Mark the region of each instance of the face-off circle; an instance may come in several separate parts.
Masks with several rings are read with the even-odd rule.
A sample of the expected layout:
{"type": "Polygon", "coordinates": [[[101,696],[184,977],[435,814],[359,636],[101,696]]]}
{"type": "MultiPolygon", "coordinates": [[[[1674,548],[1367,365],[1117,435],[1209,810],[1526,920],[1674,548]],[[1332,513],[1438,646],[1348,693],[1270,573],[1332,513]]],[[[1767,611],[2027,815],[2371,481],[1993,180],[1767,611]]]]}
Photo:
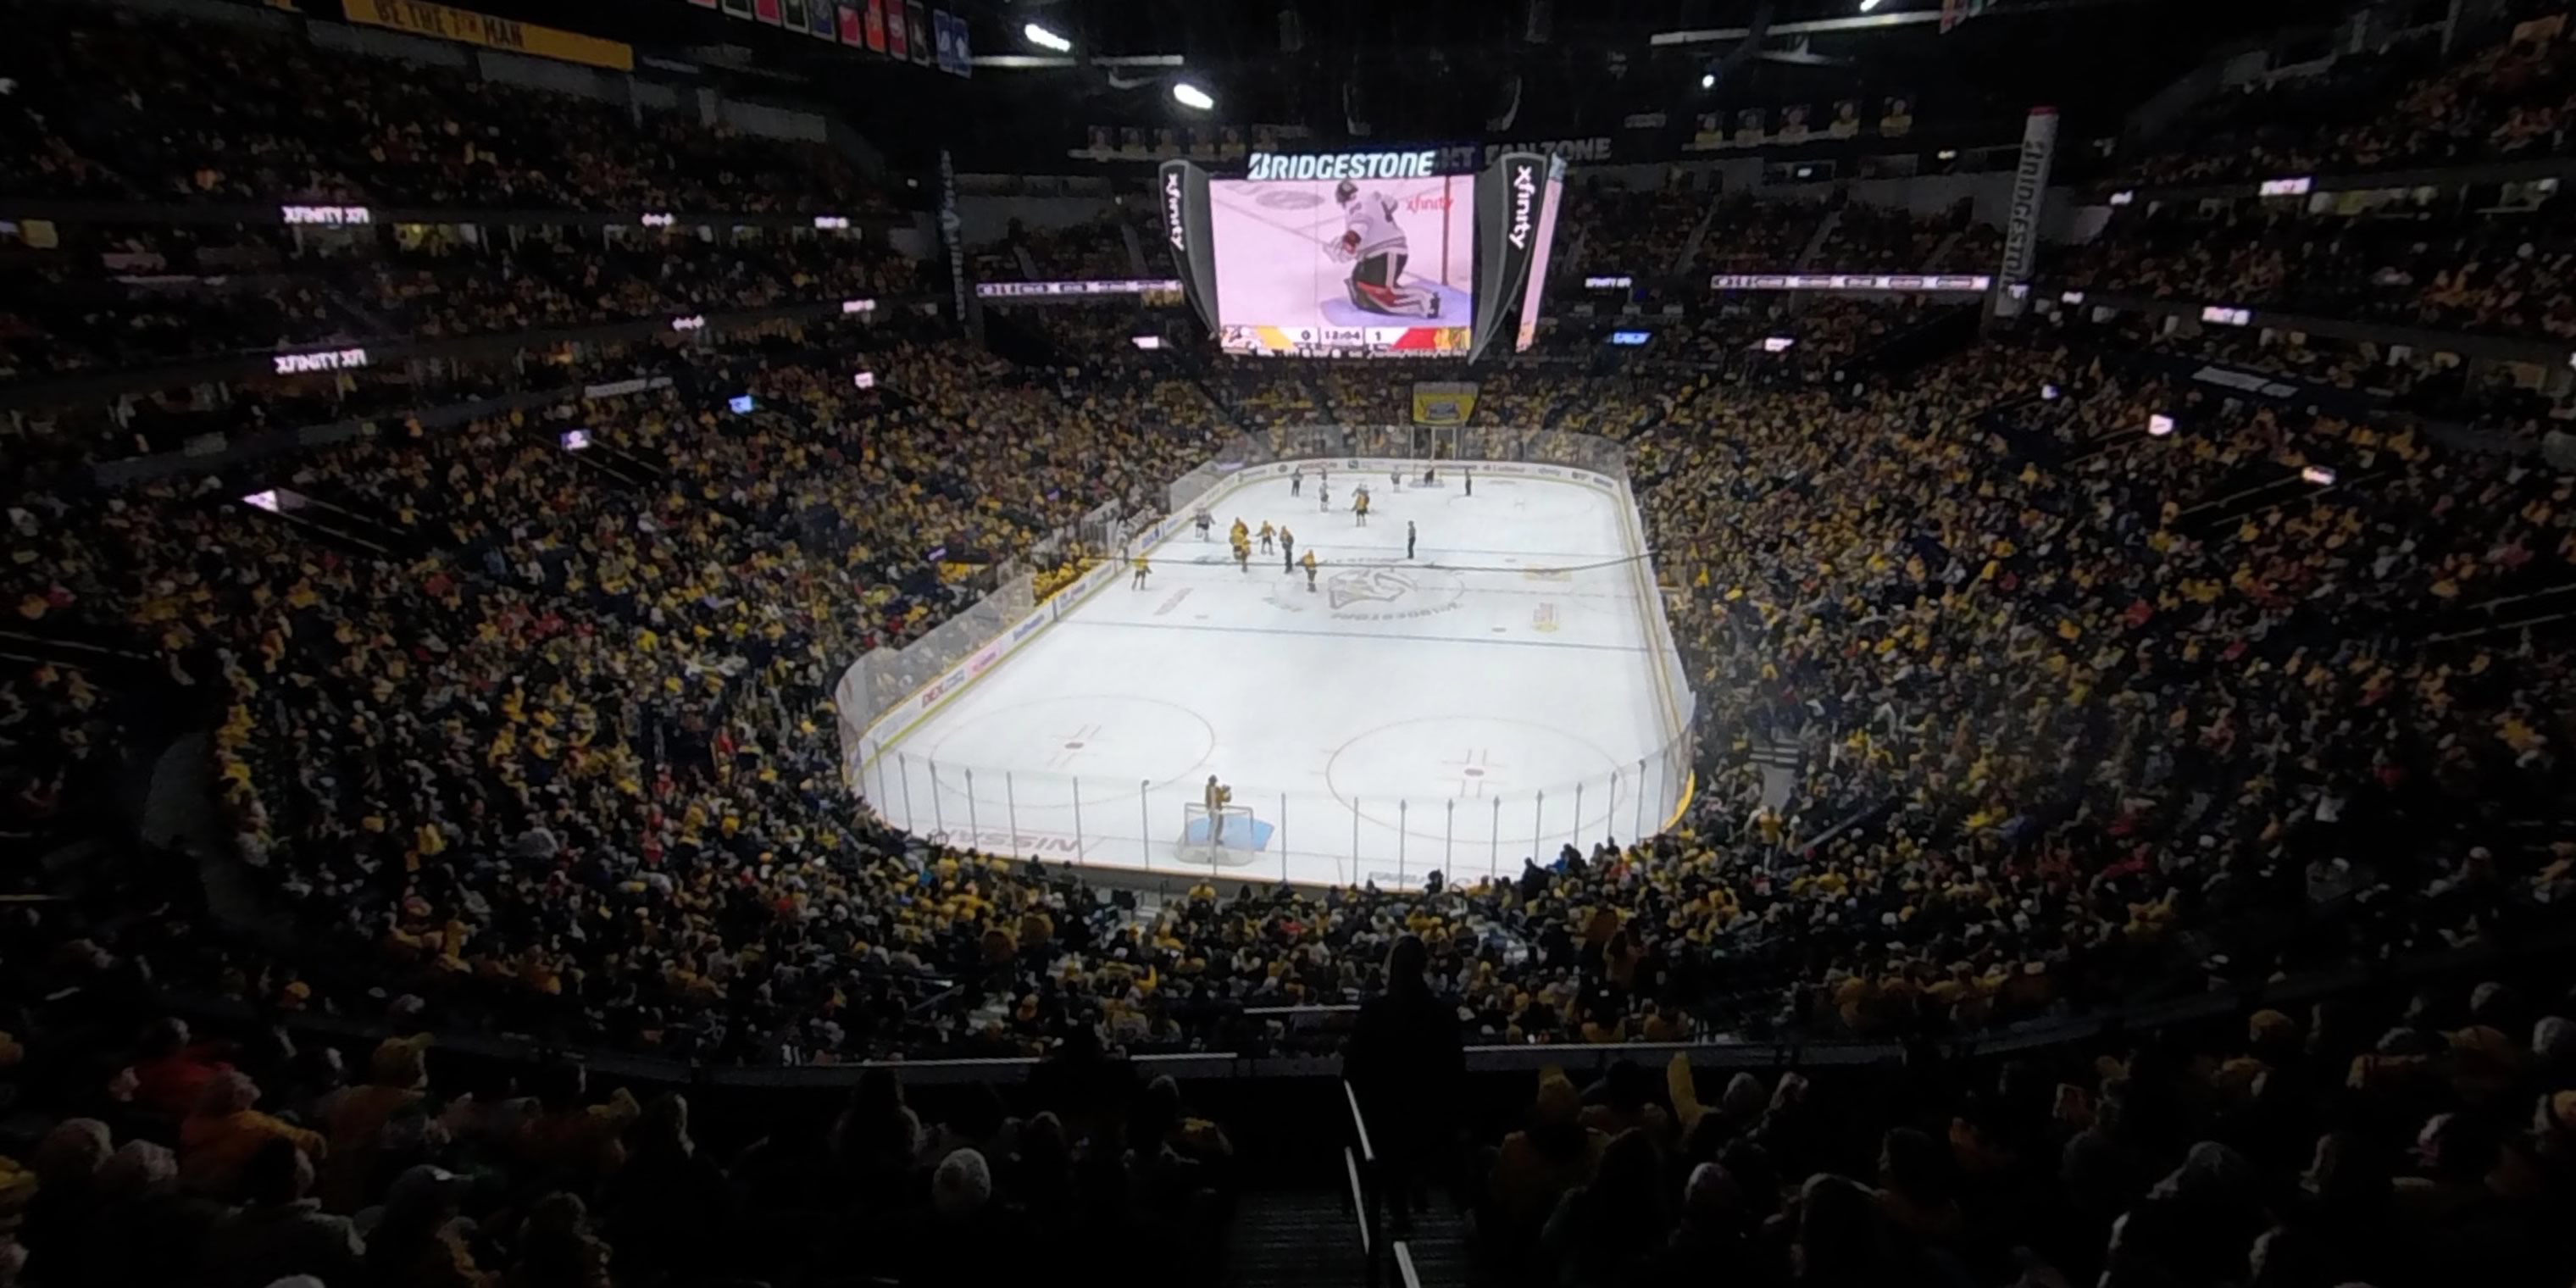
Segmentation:
{"type": "Polygon", "coordinates": [[[942,733],[935,743],[905,753],[918,793],[927,774],[952,803],[969,797],[967,774],[972,771],[971,798],[980,806],[1031,811],[1071,807],[1077,779],[1084,806],[1133,803],[1141,779],[1161,786],[1199,776],[1217,741],[1212,726],[1198,714],[1171,701],[1132,695],[1094,694],[1045,698],[982,712],[942,733]]]}
{"type": "Polygon", "coordinates": [[[1448,505],[1476,509],[1481,517],[1504,516],[1523,521],[1555,521],[1579,519],[1592,512],[1593,502],[1583,484],[1554,481],[1537,484],[1522,480],[1478,477],[1473,497],[1460,490],[1445,498],[1448,505]]]}
{"type": "Polygon", "coordinates": [[[1591,741],[1544,724],[1495,717],[1427,717],[1378,727],[1349,740],[1333,753],[1324,771],[1329,792],[1347,809],[1355,805],[1362,820],[1426,841],[1454,841],[1458,846],[1527,845],[1537,836],[1607,835],[1635,809],[1639,775],[1636,760],[1622,761],[1591,741]],[[1576,819],[1578,782],[1581,786],[1580,819],[1576,819]],[[1498,830],[1495,802],[1502,804],[1498,830]]]}

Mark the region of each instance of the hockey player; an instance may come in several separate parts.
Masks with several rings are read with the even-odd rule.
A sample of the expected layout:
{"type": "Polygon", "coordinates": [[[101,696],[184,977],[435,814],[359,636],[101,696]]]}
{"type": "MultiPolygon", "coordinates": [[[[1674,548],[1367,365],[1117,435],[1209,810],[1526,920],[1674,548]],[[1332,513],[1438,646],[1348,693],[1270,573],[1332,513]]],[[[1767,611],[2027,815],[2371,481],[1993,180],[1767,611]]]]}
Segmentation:
{"type": "Polygon", "coordinates": [[[1345,229],[1336,247],[1336,257],[1352,264],[1348,287],[1352,304],[1367,312],[1431,318],[1440,311],[1440,297],[1428,288],[1400,283],[1409,252],[1409,241],[1395,217],[1399,202],[1382,191],[1361,193],[1355,182],[1345,179],[1336,188],[1336,198],[1344,213],[1345,229]]]}
{"type": "Polygon", "coordinates": [[[1292,469],[1291,480],[1291,497],[1295,498],[1300,496],[1304,473],[1301,465],[1292,469]]]}
{"type": "Polygon", "coordinates": [[[1415,558],[1417,534],[1414,521],[1407,520],[1407,560],[1415,558]]]}
{"type": "Polygon", "coordinates": [[[1316,580],[1318,564],[1314,554],[1311,549],[1305,555],[1301,562],[1305,572],[1310,593],[1314,593],[1316,589],[1316,580]]]}
{"type": "Polygon", "coordinates": [[[1151,568],[1147,557],[1140,552],[1132,561],[1132,572],[1131,589],[1145,589],[1151,568]]]}
{"type": "Polygon", "coordinates": [[[1283,572],[1293,572],[1294,567],[1295,547],[1293,533],[1283,525],[1280,529],[1279,535],[1283,556],[1283,572]]]}
{"type": "Polygon", "coordinates": [[[1265,520],[1258,532],[1261,552],[1265,554],[1271,553],[1274,547],[1274,540],[1275,532],[1273,526],[1269,521],[1265,520]]]}
{"type": "Polygon", "coordinates": [[[1209,540],[1212,526],[1212,516],[1203,512],[1196,517],[1195,524],[1198,537],[1203,542],[1209,540]]]}
{"type": "Polygon", "coordinates": [[[1369,510],[1370,498],[1366,488],[1357,490],[1353,504],[1356,526],[1366,526],[1369,510]]]}
{"type": "Polygon", "coordinates": [[[1248,573],[1248,561],[1251,553],[1249,539],[1243,534],[1239,532],[1232,537],[1232,552],[1242,570],[1248,573]]]}
{"type": "Polygon", "coordinates": [[[1328,483],[1319,479],[1319,512],[1328,512],[1330,505],[1330,492],[1328,483]]]}

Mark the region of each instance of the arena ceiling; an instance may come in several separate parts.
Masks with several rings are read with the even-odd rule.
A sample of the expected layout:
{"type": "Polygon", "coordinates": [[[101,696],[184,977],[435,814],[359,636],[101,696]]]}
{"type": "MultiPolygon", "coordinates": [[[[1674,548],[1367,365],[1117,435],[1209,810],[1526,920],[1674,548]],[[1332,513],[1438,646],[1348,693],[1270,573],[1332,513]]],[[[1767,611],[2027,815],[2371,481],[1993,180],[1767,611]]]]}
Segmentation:
{"type": "Polygon", "coordinates": [[[2056,105],[2079,136],[2114,133],[2122,114],[2216,49],[2305,23],[2321,35],[2352,0],[1993,0],[1986,12],[1943,34],[1937,0],[1777,0],[933,0],[968,19],[977,63],[970,79],[865,60],[836,47],[671,0],[479,0],[490,12],[567,26],[686,56],[730,48],[749,57],[727,75],[785,74],[777,94],[836,98],[863,120],[902,122],[873,132],[902,165],[949,145],[975,168],[1046,165],[1056,170],[1085,127],[1227,123],[1292,125],[1321,138],[1390,141],[1583,138],[1657,112],[1679,123],[1704,112],[1907,95],[1919,121],[2011,122],[2036,103],[2056,105]],[[1171,82],[1182,77],[1207,90],[1217,106],[1197,114],[1172,101],[1171,82]],[[1037,47],[1021,33],[1034,21],[1073,42],[1069,56],[1037,47]]]}

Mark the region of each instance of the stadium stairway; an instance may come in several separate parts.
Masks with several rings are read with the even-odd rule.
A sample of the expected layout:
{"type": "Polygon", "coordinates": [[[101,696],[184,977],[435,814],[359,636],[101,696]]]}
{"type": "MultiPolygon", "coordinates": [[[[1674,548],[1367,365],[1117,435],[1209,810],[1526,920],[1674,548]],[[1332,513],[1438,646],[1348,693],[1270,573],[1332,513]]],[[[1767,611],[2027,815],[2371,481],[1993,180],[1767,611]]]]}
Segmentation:
{"type": "Polygon", "coordinates": [[[1793,272],[1807,272],[1816,267],[1818,258],[1831,239],[1839,223],[1843,207],[1834,206],[1826,210],[1810,238],[1793,264],[1793,272]]]}
{"type": "Polygon", "coordinates": [[[1747,758],[1760,767],[1762,778],[1762,804],[1775,810],[1784,809],[1795,795],[1803,767],[1805,755],[1803,747],[1794,740],[1772,741],[1756,733],[1752,739],[1747,758]]]}
{"type": "MultiPolygon", "coordinates": [[[[1670,267],[1670,272],[1676,276],[1687,274],[1697,259],[1715,219],[1718,203],[1713,199],[1703,200],[1702,211],[1689,236],[1670,267]]],[[[1568,263],[1580,262],[1569,258],[1568,263]]]]}
{"type": "Polygon", "coordinates": [[[1119,227],[1122,241],[1127,252],[1131,275],[1139,279],[1152,278],[1159,275],[1150,267],[1148,258],[1143,248],[1142,239],[1132,221],[1121,219],[1119,227]]]}
{"type": "Polygon", "coordinates": [[[1377,1250],[1375,1275],[1348,1192],[1298,1191],[1248,1193],[1238,1205],[1228,1242],[1233,1288],[1441,1288],[1464,1288],[1470,1281],[1468,1226],[1443,1195],[1435,1195],[1429,1212],[1416,1214],[1408,1231],[1383,1235],[1386,1244],[1377,1250]]]}

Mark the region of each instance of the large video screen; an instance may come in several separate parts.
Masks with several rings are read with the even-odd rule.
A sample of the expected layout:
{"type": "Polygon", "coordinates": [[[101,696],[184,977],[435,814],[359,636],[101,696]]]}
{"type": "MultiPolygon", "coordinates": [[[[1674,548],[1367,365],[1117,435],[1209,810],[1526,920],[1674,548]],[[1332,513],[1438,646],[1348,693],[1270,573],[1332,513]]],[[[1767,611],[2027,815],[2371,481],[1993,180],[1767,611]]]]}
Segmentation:
{"type": "Polygon", "coordinates": [[[1474,317],[1474,175],[1365,179],[1210,180],[1208,188],[1220,346],[1228,353],[1323,357],[1464,355],[1469,351],[1474,317]]]}

